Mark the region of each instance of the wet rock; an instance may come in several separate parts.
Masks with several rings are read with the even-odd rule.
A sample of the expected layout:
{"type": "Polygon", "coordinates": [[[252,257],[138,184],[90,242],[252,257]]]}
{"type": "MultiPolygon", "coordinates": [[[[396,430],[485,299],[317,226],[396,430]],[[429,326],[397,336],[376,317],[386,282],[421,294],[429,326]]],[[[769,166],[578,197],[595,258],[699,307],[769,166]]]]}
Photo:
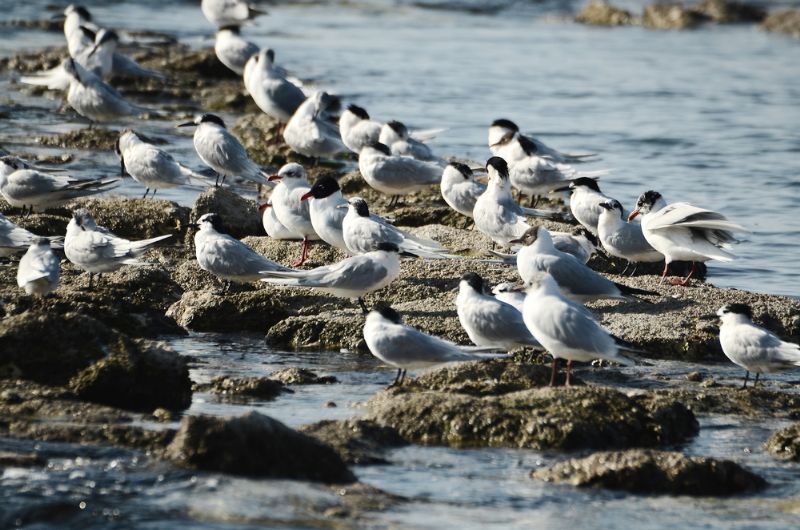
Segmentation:
{"type": "Polygon", "coordinates": [[[228,79],[233,80],[240,80],[239,76],[224,65],[218,60],[213,48],[206,48],[193,50],[184,45],[156,48],[145,51],[137,55],[137,60],[147,67],[166,72],[170,72],[173,76],[197,77],[218,80],[228,79]]]}
{"type": "Polygon", "coordinates": [[[760,28],[766,31],[770,32],[786,34],[795,38],[800,38],[800,9],[788,9],[769,14],[760,24],[760,28]]]}
{"type": "Polygon", "coordinates": [[[19,453],[7,451],[0,451],[0,470],[6,467],[40,467],[46,465],[47,460],[35,453],[19,453]]]}
{"type": "Polygon", "coordinates": [[[46,146],[53,146],[70,149],[77,149],[95,151],[101,150],[106,151],[113,151],[116,142],[119,137],[120,131],[108,129],[101,127],[85,127],[54,135],[38,137],[35,140],[40,144],[46,146]]]}
{"type": "Polygon", "coordinates": [[[276,370],[269,375],[269,378],[276,381],[279,381],[285,385],[304,385],[331,384],[339,382],[335,376],[319,376],[312,371],[304,368],[291,367],[287,367],[276,370]]]}
{"type": "Polygon", "coordinates": [[[31,20],[21,19],[12,19],[0,21],[0,27],[4,27],[26,29],[38,29],[46,31],[58,32],[62,31],[63,25],[63,21],[56,19],[35,19],[31,20]]]}
{"type": "Polygon", "coordinates": [[[267,331],[267,342],[274,347],[284,347],[296,349],[316,348],[330,350],[344,348],[351,350],[364,352],[368,351],[362,332],[364,320],[360,310],[347,310],[334,312],[321,312],[316,315],[303,315],[291,316],[280,320],[267,331]]]}
{"type": "MultiPolygon", "coordinates": [[[[511,362],[507,359],[491,359],[493,360],[467,362],[448,365],[422,374],[405,384],[411,388],[471,395],[476,396],[498,395],[545,386],[549,384],[551,373],[549,367],[538,364],[511,362]]],[[[572,383],[578,385],[583,384],[577,377],[573,377],[572,383]]]]}
{"type": "Polygon", "coordinates": [[[690,457],[677,452],[670,452],[646,450],[631,450],[622,452],[606,452],[596,453],[584,458],[566,460],[546,469],[531,472],[531,477],[551,482],[563,482],[579,487],[592,487],[626,491],[634,493],[704,496],[725,496],[762,489],[766,486],[766,481],[757,475],[732,461],[696,456],[690,457]]]}
{"type": "Polygon", "coordinates": [[[60,64],[64,58],[69,56],[66,46],[61,47],[52,47],[44,48],[33,53],[25,54],[20,54],[10,57],[0,58],[0,69],[11,70],[26,74],[31,73],[35,73],[52,68],[60,64]]]}
{"type": "Polygon", "coordinates": [[[242,416],[231,418],[221,418],[206,416],[187,416],[182,420],[180,429],[164,454],[175,463],[188,468],[250,476],[316,481],[328,483],[345,483],[354,482],[355,478],[337,453],[330,447],[309,436],[293,430],[278,421],[255,412],[251,412],[242,416]]]}
{"type": "Polygon", "coordinates": [[[257,209],[257,204],[253,201],[244,198],[232,191],[222,186],[217,187],[213,186],[198,196],[192,209],[190,217],[192,222],[196,222],[199,217],[207,213],[215,213],[220,215],[226,231],[235,238],[240,239],[249,235],[264,235],[264,231],[261,216],[257,209]]]}
{"type": "Polygon", "coordinates": [[[693,6],[692,9],[706,16],[713,22],[722,24],[733,23],[761,22],[765,17],[766,13],[763,7],[754,4],[725,0],[702,0],[701,2],[693,6]]]}
{"type": "Polygon", "coordinates": [[[800,463],[800,423],[796,423],[772,434],[765,444],[766,449],[771,453],[776,456],[789,459],[800,463]]]}
{"type": "Polygon", "coordinates": [[[652,29],[668,30],[673,29],[691,29],[696,27],[706,20],[705,16],[697,12],[678,3],[656,3],[658,4],[649,5],[644,8],[642,23],[645,27],[652,29]]]}
{"type": "MultiPolygon", "coordinates": [[[[259,253],[275,261],[289,266],[300,257],[302,246],[302,241],[294,240],[295,241],[276,240],[266,236],[256,237],[251,236],[241,239],[244,243],[250,246],[259,253]]],[[[307,260],[302,268],[311,268],[337,262],[347,257],[344,252],[321,241],[310,241],[307,260]]],[[[293,292],[299,292],[312,293],[309,289],[299,290],[293,289],[293,292]]]]}
{"type": "Polygon", "coordinates": [[[239,292],[230,292],[224,295],[206,291],[189,291],[184,293],[180,300],[171,306],[166,314],[184,328],[199,331],[265,331],[289,316],[285,307],[274,299],[265,288],[253,291],[239,292]]]}
{"type": "Polygon", "coordinates": [[[409,392],[402,388],[381,393],[369,402],[370,412],[366,418],[378,424],[395,428],[404,439],[421,444],[463,447],[480,447],[484,446],[571,450],[662,446],[677,443],[696,435],[698,424],[692,413],[679,403],[666,401],[645,403],[637,401],[617,391],[607,388],[570,387],[533,389],[497,396],[478,397],[440,392],[409,392]]]}
{"type": "Polygon", "coordinates": [[[180,410],[190,407],[192,393],[187,364],[182,357],[164,344],[140,340],[136,341],[121,341],[117,349],[110,355],[98,361],[73,377],[68,386],[80,399],[134,411],[151,412],[158,408],[180,410]]]}
{"type": "Polygon", "coordinates": [[[278,168],[288,162],[298,162],[306,166],[311,160],[293,152],[283,139],[283,124],[260,111],[248,114],[236,121],[231,130],[242,142],[250,156],[259,164],[274,168],[278,168]]]}
{"type": "Polygon", "coordinates": [[[705,388],[702,384],[700,389],[658,389],[648,394],[661,398],[680,401],[697,414],[716,414],[735,415],[756,418],[771,417],[800,418],[800,396],[790,393],[771,390],[763,388],[749,388],[743,389],[738,385],[734,387],[717,385],[705,388]]]}
{"type": "Polygon", "coordinates": [[[334,448],[348,465],[364,465],[387,464],[388,462],[384,457],[384,452],[389,448],[402,446],[407,444],[395,429],[378,425],[374,422],[355,419],[340,421],[334,421],[326,420],[302,427],[300,431],[313,437],[334,448]]]}
{"type": "Polygon", "coordinates": [[[134,199],[112,198],[103,197],[83,199],[75,201],[68,206],[67,210],[71,211],[80,207],[88,209],[98,224],[104,226],[119,236],[133,240],[144,239],[169,234],[174,234],[172,238],[165,240],[161,246],[178,245],[181,233],[186,230],[186,226],[189,221],[190,209],[170,201],[150,199],[134,199]]]}
{"type": "Polygon", "coordinates": [[[219,376],[213,379],[209,384],[202,385],[198,385],[197,391],[208,391],[221,396],[238,398],[239,397],[247,397],[258,398],[268,400],[274,399],[283,393],[292,391],[285,388],[281,382],[268,377],[241,377],[219,376]]]}
{"type": "Polygon", "coordinates": [[[575,21],[581,24],[603,26],[616,26],[629,25],[633,23],[633,16],[626,10],[614,6],[603,0],[590,0],[575,17],[575,21]]]}

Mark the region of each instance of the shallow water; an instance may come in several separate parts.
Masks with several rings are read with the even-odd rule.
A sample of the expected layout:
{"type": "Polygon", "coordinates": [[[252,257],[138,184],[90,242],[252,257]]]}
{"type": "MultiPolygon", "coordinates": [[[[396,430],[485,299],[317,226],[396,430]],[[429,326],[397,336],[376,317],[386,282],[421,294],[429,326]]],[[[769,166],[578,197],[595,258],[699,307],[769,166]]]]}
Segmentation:
{"type": "MultiPolygon", "coordinates": [[[[602,152],[602,161],[585,167],[614,169],[600,184],[629,208],[640,191],[657,188],[670,200],[687,200],[725,213],[754,230],[734,251],[742,258],[730,265],[712,265],[711,281],[718,285],[796,296],[800,273],[796,267],[800,178],[800,86],[796,83],[800,41],[762,33],[751,26],[711,27],[694,32],[654,32],[636,28],[603,29],[582,27],[553,17],[569,12],[569,4],[515,1],[387,2],[375,1],[272,6],[270,16],[243,31],[252,41],[275,48],[280,62],[312,85],[327,88],[361,104],[378,120],[400,119],[417,128],[449,127],[433,144],[439,154],[486,159],[485,129],[493,119],[506,116],[560,149],[602,152]],[[434,4],[437,9],[422,9],[414,4],[434,4]]],[[[365,525],[378,527],[551,528],[788,528],[800,525],[800,466],[773,460],[760,446],[784,421],[748,421],[732,417],[701,417],[701,434],[682,449],[691,454],[730,458],[753,468],[771,483],[764,493],[722,501],[586,491],[540,483],[527,478],[531,469],[554,462],[563,455],[510,449],[461,450],[412,446],[389,452],[391,466],[356,467],[360,480],[410,500],[384,513],[371,514],[365,525]]],[[[296,482],[247,480],[214,474],[181,472],[132,451],[1,440],[0,449],[37,450],[50,461],[44,470],[6,469],[0,477],[0,528],[22,523],[31,528],[203,528],[324,527],[335,523],[307,515],[311,505],[320,513],[335,501],[329,489],[296,482]]],[[[181,353],[193,356],[192,379],[202,383],[219,374],[264,375],[281,366],[301,366],[338,377],[339,385],[299,387],[273,401],[224,402],[207,393],[196,393],[189,414],[234,415],[253,408],[295,427],[322,419],[342,419],[362,414],[361,404],[390,381],[394,374],[369,357],[337,352],[271,352],[259,336],[194,335],[169,341],[181,353]]],[[[58,100],[24,95],[6,78],[0,78],[0,108],[4,113],[0,146],[26,152],[60,152],[37,146],[33,137],[84,126],[68,114],[54,114],[58,100]]],[[[210,28],[194,2],[174,2],[153,18],[152,2],[87,3],[99,21],[125,28],[172,32],[191,45],[210,46],[210,28]]],[[[62,42],[61,34],[0,28],[0,56],[62,42]]],[[[178,159],[199,168],[189,137],[172,129],[172,122],[137,122],[142,131],[170,139],[170,149],[178,159]]],[[[115,154],[78,152],[70,166],[80,176],[112,174],[118,166],[115,154]]],[[[0,19],[41,17],[47,1],[9,2],[0,19]]],[[[658,362],[654,367],[632,369],[631,375],[681,377],[686,365],[658,362]]],[[[190,205],[201,188],[159,191],[160,196],[190,205]]],[[[742,374],[726,365],[702,368],[730,382],[742,374]]],[[[143,191],[128,178],[120,192],[134,197],[143,191]]]]}

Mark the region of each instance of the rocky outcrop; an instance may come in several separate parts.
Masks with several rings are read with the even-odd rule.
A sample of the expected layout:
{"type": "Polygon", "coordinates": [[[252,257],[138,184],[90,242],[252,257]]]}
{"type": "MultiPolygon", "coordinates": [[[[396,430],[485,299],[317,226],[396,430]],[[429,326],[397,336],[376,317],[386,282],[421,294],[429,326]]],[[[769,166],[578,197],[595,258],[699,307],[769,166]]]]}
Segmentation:
{"type": "Polygon", "coordinates": [[[287,308],[269,294],[265,289],[251,291],[222,293],[203,291],[189,291],[184,293],[180,300],[171,306],[167,311],[166,315],[185,328],[197,331],[265,331],[288,317],[287,308]]]}
{"type": "Polygon", "coordinates": [[[226,398],[256,398],[266,400],[274,399],[285,392],[291,392],[280,382],[271,378],[263,377],[241,377],[217,376],[209,384],[197,385],[196,390],[201,391],[207,391],[226,398]]]}
{"type": "Polygon", "coordinates": [[[333,384],[338,382],[337,377],[328,375],[326,376],[320,376],[310,370],[303,368],[291,367],[287,367],[276,370],[268,375],[271,380],[278,381],[285,385],[306,385],[329,384],[333,384]]]}
{"type": "Polygon", "coordinates": [[[313,437],[334,448],[348,465],[364,465],[387,464],[384,454],[387,449],[408,444],[394,428],[377,425],[375,422],[356,419],[341,421],[334,421],[326,420],[302,427],[300,431],[313,437]]]}
{"type": "Polygon", "coordinates": [[[767,450],[774,455],[779,457],[788,459],[796,462],[800,462],[800,423],[796,423],[772,434],[765,444],[767,450]]]}
{"type": "Polygon", "coordinates": [[[706,21],[706,17],[680,3],[657,3],[657,4],[645,6],[642,18],[642,24],[646,27],[652,29],[666,30],[679,29],[689,29],[694,28],[706,21]]]}
{"type": "Polygon", "coordinates": [[[176,464],[193,469],[221,472],[247,476],[307,480],[328,483],[352,483],[355,478],[337,453],[330,447],[309,436],[293,430],[278,421],[255,412],[251,412],[235,418],[221,418],[206,416],[188,416],[183,419],[179,430],[171,444],[166,449],[165,456],[176,464]]]}
{"type": "Polygon", "coordinates": [[[760,22],[765,18],[766,13],[763,7],[758,5],[726,0],[703,0],[692,7],[693,10],[706,16],[713,22],[719,24],[760,22]]]}
{"type": "Polygon", "coordinates": [[[701,457],[690,457],[677,452],[667,452],[647,450],[631,450],[622,452],[602,452],[593,454],[585,458],[573,459],[558,463],[549,468],[532,471],[531,477],[551,482],[563,482],[579,487],[592,487],[626,491],[639,494],[659,494],[705,496],[724,496],[762,489],[767,484],[762,478],[732,461],[701,457]]]}
{"type": "Polygon", "coordinates": [[[590,0],[575,17],[575,21],[582,24],[601,26],[619,26],[633,24],[634,18],[630,12],[624,9],[618,8],[603,0],[590,0]]]}
{"type": "Polygon", "coordinates": [[[265,235],[260,214],[254,201],[243,198],[238,194],[222,186],[211,186],[197,198],[191,212],[191,222],[196,222],[199,217],[207,213],[216,213],[221,217],[224,228],[229,234],[238,239],[251,235],[265,235]]]}
{"type": "MultiPolygon", "coordinates": [[[[547,386],[550,380],[551,372],[549,367],[542,364],[532,364],[528,362],[511,362],[507,359],[494,359],[486,361],[475,361],[446,365],[438,369],[423,373],[406,384],[411,389],[439,391],[477,396],[498,395],[547,386]]],[[[582,384],[577,376],[572,379],[573,386],[582,384]]]]}
{"type": "Polygon", "coordinates": [[[760,28],[766,31],[788,35],[795,38],[800,38],[800,9],[790,9],[771,13],[760,23],[760,28]]]}

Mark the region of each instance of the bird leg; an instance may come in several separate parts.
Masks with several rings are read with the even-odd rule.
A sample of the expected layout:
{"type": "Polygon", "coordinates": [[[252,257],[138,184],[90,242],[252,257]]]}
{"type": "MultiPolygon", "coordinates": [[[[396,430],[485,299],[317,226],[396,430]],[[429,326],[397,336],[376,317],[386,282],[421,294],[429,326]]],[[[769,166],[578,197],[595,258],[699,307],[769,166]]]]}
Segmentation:
{"type": "Polygon", "coordinates": [[[626,261],[626,263],[625,268],[621,271],[620,275],[624,275],[627,271],[630,266],[631,261],[626,261]]]}
{"type": "Polygon", "coordinates": [[[308,236],[303,237],[303,243],[302,252],[300,260],[296,261],[292,264],[293,267],[297,267],[305,263],[307,258],[308,250],[308,236]]]}
{"type": "Polygon", "coordinates": [[[529,203],[529,207],[531,208],[535,208],[538,203],[539,199],[540,198],[536,195],[531,194],[533,195],[530,195],[529,203]]]}
{"type": "Polygon", "coordinates": [[[217,173],[215,172],[216,175],[214,187],[218,187],[219,185],[219,177],[220,177],[219,173],[217,173]]]}
{"type": "Polygon", "coordinates": [[[635,274],[638,269],[638,263],[636,263],[635,262],[634,267],[630,275],[631,277],[635,275],[635,274]]]}
{"type": "Polygon", "coordinates": [[[149,188],[146,188],[146,192],[145,190],[143,197],[142,195],[142,199],[145,199],[147,196],[149,192],[149,188]]]}
{"type": "Polygon", "coordinates": [[[407,371],[406,369],[403,369],[401,374],[400,379],[398,384],[401,385],[403,384],[407,371]]]}
{"type": "Polygon", "coordinates": [[[746,370],[746,374],[742,388],[743,389],[745,389],[747,387],[747,383],[749,379],[749,371],[746,370]]]}
{"type": "Polygon", "coordinates": [[[224,184],[225,178],[226,180],[226,175],[222,175],[222,178],[220,184],[224,184]]]}
{"type": "Polygon", "coordinates": [[[689,273],[685,278],[681,279],[676,278],[672,279],[672,285],[679,285],[684,286],[688,285],[689,281],[696,270],[696,262],[692,262],[692,266],[689,273]]]}
{"type": "Polygon", "coordinates": [[[151,199],[154,198],[157,191],[157,189],[154,189],[151,195],[151,199]]]}
{"type": "Polygon", "coordinates": [[[558,369],[558,361],[556,357],[554,357],[552,362],[552,366],[551,377],[549,386],[553,387],[556,386],[556,377],[558,369]]]}
{"type": "Polygon", "coordinates": [[[758,385],[760,373],[756,373],[756,376],[753,384],[753,388],[754,388],[758,385]]]}
{"type": "Polygon", "coordinates": [[[365,315],[369,313],[369,311],[362,297],[358,297],[357,299],[360,306],[362,310],[365,315]]]}
{"type": "Polygon", "coordinates": [[[396,376],[394,380],[387,388],[392,388],[396,386],[400,385],[401,375],[403,372],[402,368],[401,370],[399,367],[396,376]]]}
{"type": "Polygon", "coordinates": [[[92,289],[93,281],[93,273],[90,272],[89,275],[89,283],[88,290],[90,290],[92,289]]]}
{"type": "Polygon", "coordinates": [[[566,375],[565,386],[569,387],[570,385],[571,387],[571,369],[572,361],[568,359],[566,366],[566,375]]]}
{"type": "Polygon", "coordinates": [[[663,283],[669,271],[669,262],[666,262],[665,260],[665,266],[661,276],[660,283],[663,283]]]}

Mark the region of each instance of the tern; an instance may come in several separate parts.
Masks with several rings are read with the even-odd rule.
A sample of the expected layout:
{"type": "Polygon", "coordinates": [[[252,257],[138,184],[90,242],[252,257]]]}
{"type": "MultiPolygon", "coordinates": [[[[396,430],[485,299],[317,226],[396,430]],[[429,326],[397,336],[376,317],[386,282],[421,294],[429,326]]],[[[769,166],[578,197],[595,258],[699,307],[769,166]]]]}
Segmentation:
{"type": "Polygon", "coordinates": [[[328,158],[347,150],[342,141],[337,126],[329,120],[328,110],[335,110],[340,104],[339,99],[325,92],[317,91],[307,98],[297,109],[285,127],[283,134],[284,139],[293,151],[312,158],[328,158]]]}
{"type": "Polygon", "coordinates": [[[60,271],[60,260],[51,249],[49,238],[40,237],[33,240],[29,248],[20,261],[17,273],[17,285],[29,295],[45,296],[58,288],[60,271]]]}
{"type": "Polygon", "coordinates": [[[652,263],[664,260],[664,256],[650,245],[644,236],[641,224],[637,222],[627,222],[622,206],[616,199],[599,204],[604,210],[601,214],[598,221],[598,238],[606,252],[612,256],[627,260],[626,270],[631,263],[652,263]]]}
{"type": "Polygon", "coordinates": [[[151,189],[153,197],[159,189],[171,188],[185,184],[189,178],[202,180],[204,177],[176,161],[170,154],[154,145],[144,141],[134,130],[127,129],[122,132],[115,145],[115,149],[120,159],[121,174],[127,173],[135,180],[146,188],[143,198],[146,198],[151,189]]]}
{"type": "Polygon", "coordinates": [[[524,322],[522,314],[516,307],[485,293],[485,286],[483,278],[473,272],[462,275],[459,285],[459,290],[456,300],[457,313],[461,324],[474,344],[509,351],[515,348],[528,346],[541,347],[537,340],[533,337],[524,322]]]}
{"type": "Polygon", "coordinates": [[[519,285],[512,282],[503,282],[495,286],[492,291],[496,299],[514,307],[521,313],[523,311],[523,307],[526,296],[524,285],[519,285]]]}
{"type": "Polygon", "coordinates": [[[238,139],[226,129],[224,121],[216,115],[210,114],[203,114],[192,121],[179,124],[177,127],[196,127],[193,138],[194,147],[200,159],[217,173],[216,185],[220,184],[219,177],[222,176],[222,184],[228,175],[233,176],[238,176],[256,183],[271,185],[268,180],[268,175],[261,170],[256,163],[250,159],[244,147],[238,139]]]}
{"type": "Polygon", "coordinates": [[[129,102],[118,92],[99,77],[87,70],[72,58],[64,59],[62,66],[70,79],[67,95],[67,103],[79,114],[92,122],[107,121],[138,114],[153,113],[154,111],[129,102]]]}
{"type": "Polygon", "coordinates": [[[571,191],[569,202],[570,210],[576,220],[593,234],[597,235],[597,226],[601,213],[605,210],[600,204],[614,199],[602,193],[595,179],[584,177],[580,177],[571,181],[568,186],[558,188],[553,191],[571,191]]]}
{"type": "Polygon", "coordinates": [[[363,148],[368,145],[378,144],[382,126],[379,122],[372,120],[366,110],[356,105],[349,105],[345,111],[341,114],[339,121],[339,127],[344,145],[353,152],[360,155],[363,148]]]}
{"type": "Polygon", "coordinates": [[[356,298],[364,314],[369,313],[362,297],[388,285],[400,275],[400,251],[397,244],[384,242],[379,244],[376,251],[348,257],[336,263],[309,270],[277,271],[265,271],[262,281],[272,284],[312,288],[344,298],[356,298]]]}
{"type": "Polygon", "coordinates": [[[717,313],[722,323],[720,330],[720,342],[724,353],[732,362],[746,370],[745,380],[742,388],[746,388],[750,373],[755,371],[756,375],[754,386],[758,383],[759,375],[763,373],[773,373],[793,368],[800,367],[800,345],[781,340],[774,334],[752,322],[752,311],[750,307],[744,304],[735,303],[723,306],[717,313]]]}
{"type": "Polygon", "coordinates": [[[722,249],[721,245],[735,241],[733,232],[747,232],[747,229],[730,221],[720,213],[696,207],[688,203],[675,203],[667,205],[660,193],[651,190],[642,194],[637,201],[636,209],[629,215],[629,221],[642,214],[641,225],[644,237],[651,246],[665,257],[665,267],[661,278],[662,282],[666,277],[671,261],[692,261],[692,267],[687,277],[681,280],[675,278],[672,283],[686,286],[696,270],[696,263],[712,260],[727,262],[734,260],[734,255],[722,249]]]}
{"type": "Polygon", "coordinates": [[[306,99],[305,92],[286,78],[284,69],[274,66],[275,52],[271,49],[264,49],[259,52],[256,48],[256,53],[250,56],[243,68],[245,87],[257,105],[263,112],[281,122],[287,123],[306,99]]]}
{"type": "MultiPolygon", "coordinates": [[[[488,137],[488,143],[493,155],[504,157],[502,146],[507,143],[509,138],[518,135],[522,136],[517,125],[513,122],[507,119],[498,119],[493,122],[489,128],[488,137]]],[[[587,161],[586,159],[598,156],[594,153],[563,153],[546,145],[534,137],[523,136],[530,142],[536,145],[537,150],[541,156],[545,156],[556,162],[568,162],[573,163],[587,161]]]]}
{"type": "Polygon", "coordinates": [[[308,243],[310,239],[319,239],[312,224],[309,211],[309,205],[301,199],[311,190],[305,169],[298,163],[290,163],[282,166],[278,173],[269,177],[270,181],[279,181],[271,195],[272,207],[278,220],[292,232],[301,235],[303,239],[302,251],[300,259],[291,264],[296,267],[305,263],[308,253],[308,243]]]}
{"type": "Polygon", "coordinates": [[[267,12],[259,9],[253,5],[243,0],[202,0],[201,5],[201,9],[206,19],[211,23],[218,27],[222,27],[234,25],[240,25],[260,15],[268,14],[267,12]]]}
{"type": "Polygon", "coordinates": [[[437,164],[426,162],[405,156],[394,156],[386,145],[376,142],[363,147],[359,154],[358,160],[359,170],[365,181],[374,189],[384,194],[392,196],[396,204],[399,196],[408,194],[430,185],[440,184],[443,169],[437,164]]]}
{"type": "Polygon", "coordinates": [[[302,240],[303,236],[293,232],[280,223],[275,214],[271,201],[261,204],[258,208],[262,213],[262,224],[268,236],[277,240],[302,240]]]}
{"type": "Polygon", "coordinates": [[[558,367],[558,359],[567,359],[566,386],[571,384],[571,365],[573,361],[587,362],[596,359],[605,359],[629,366],[634,362],[620,355],[620,351],[637,351],[634,347],[611,334],[598,323],[587,308],[564,297],[556,281],[549,273],[538,274],[530,283],[523,307],[523,319],[531,333],[553,358],[550,386],[554,386],[558,367]]]}
{"type": "MultiPolygon", "coordinates": [[[[0,257],[4,258],[8,258],[28,249],[40,237],[14,223],[0,213],[0,257]]],[[[63,237],[59,236],[55,236],[47,238],[53,248],[59,249],[63,248],[63,237]]]]}
{"type": "Polygon", "coordinates": [[[410,135],[406,126],[401,122],[392,120],[383,125],[379,135],[378,142],[389,147],[392,155],[411,157],[423,161],[433,161],[438,163],[442,160],[435,156],[431,150],[426,144],[410,135]]]}
{"type": "Polygon", "coordinates": [[[474,179],[473,171],[467,165],[456,162],[450,162],[444,170],[442,174],[440,186],[442,196],[446,203],[455,211],[471,219],[472,219],[475,205],[478,199],[486,190],[486,185],[474,179]]]}
{"type": "Polygon", "coordinates": [[[512,197],[508,173],[508,166],[502,158],[492,157],[487,161],[486,168],[489,174],[489,181],[486,191],[477,199],[473,212],[475,227],[481,232],[491,238],[492,242],[508,248],[511,242],[517,240],[530,228],[526,221],[526,216],[530,216],[551,218],[558,215],[557,212],[524,208],[515,202],[512,197]]]}
{"type": "Polygon", "coordinates": [[[486,351],[486,348],[472,348],[460,346],[449,341],[423,333],[403,323],[399,313],[390,307],[379,303],[367,316],[363,331],[364,338],[371,353],[380,360],[398,369],[397,375],[391,386],[401,385],[407,370],[425,368],[447,363],[480,360],[487,358],[469,352],[486,351]]]}
{"type": "MultiPolygon", "coordinates": [[[[220,62],[232,71],[239,75],[243,75],[245,66],[252,57],[256,57],[259,52],[259,47],[255,44],[240,37],[240,27],[237,25],[220,27],[215,36],[215,43],[214,47],[215,53],[220,62]]],[[[247,88],[247,81],[244,86],[247,88]]]]}

